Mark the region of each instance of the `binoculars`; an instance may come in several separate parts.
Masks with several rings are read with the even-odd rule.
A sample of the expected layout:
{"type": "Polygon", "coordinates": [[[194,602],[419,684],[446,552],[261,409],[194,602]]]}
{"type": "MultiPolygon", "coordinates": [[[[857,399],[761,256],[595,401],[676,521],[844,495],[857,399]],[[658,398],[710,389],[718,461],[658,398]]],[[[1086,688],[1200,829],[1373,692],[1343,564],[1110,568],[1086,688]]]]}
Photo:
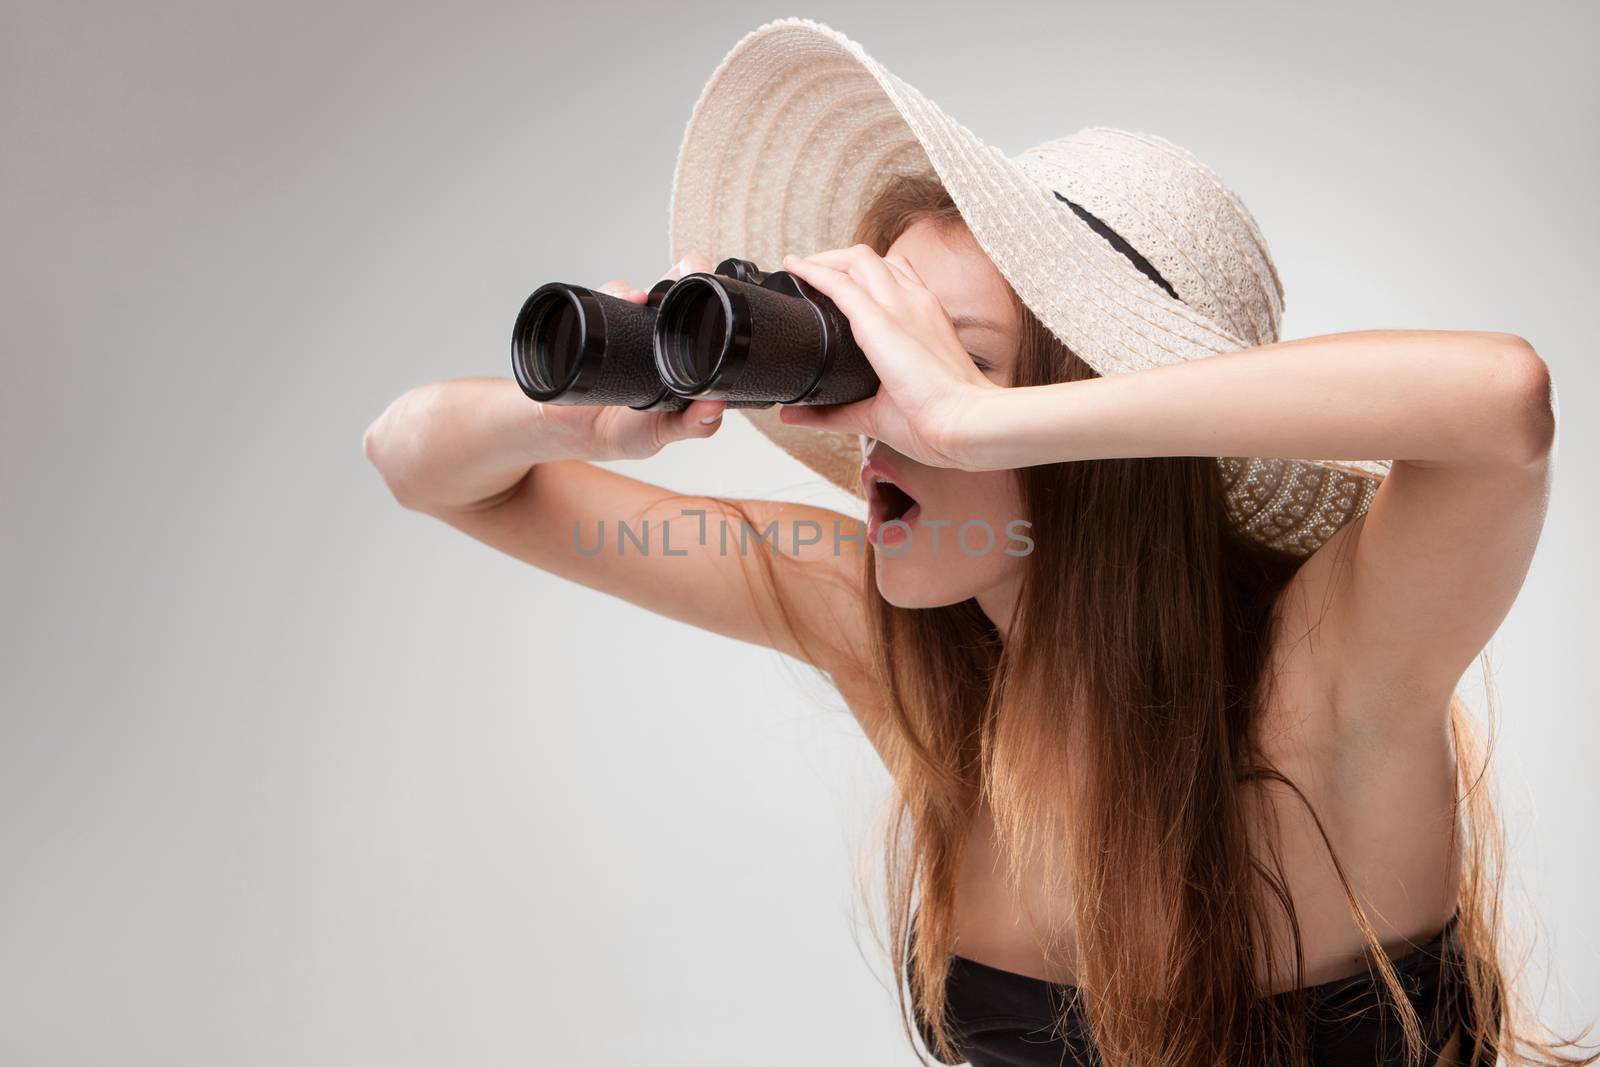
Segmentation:
{"type": "Polygon", "coordinates": [[[575,405],[625,405],[640,410],[681,410],[695,399],[723,399],[729,407],[760,408],[778,404],[836,404],[867,398],[876,392],[880,380],[853,338],[848,319],[827,296],[787,271],[763,272],[748,260],[728,258],[711,273],[694,273],[655,284],[644,305],[576,285],[552,282],[539,287],[527,298],[516,317],[512,338],[512,368],[518,384],[528,397],[544,403],[575,405]]]}

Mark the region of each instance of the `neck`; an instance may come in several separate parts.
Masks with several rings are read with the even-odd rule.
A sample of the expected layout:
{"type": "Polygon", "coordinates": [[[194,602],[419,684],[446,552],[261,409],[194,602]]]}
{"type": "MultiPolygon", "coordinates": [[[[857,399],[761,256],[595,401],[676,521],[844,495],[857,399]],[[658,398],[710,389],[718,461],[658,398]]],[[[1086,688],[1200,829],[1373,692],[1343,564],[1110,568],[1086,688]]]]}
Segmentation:
{"type": "Polygon", "coordinates": [[[980,608],[995,626],[1003,640],[1009,637],[1012,615],[1020,593],[1021,574],[995,586],[986,589],[977,594],[975,598],[980,608]]]}

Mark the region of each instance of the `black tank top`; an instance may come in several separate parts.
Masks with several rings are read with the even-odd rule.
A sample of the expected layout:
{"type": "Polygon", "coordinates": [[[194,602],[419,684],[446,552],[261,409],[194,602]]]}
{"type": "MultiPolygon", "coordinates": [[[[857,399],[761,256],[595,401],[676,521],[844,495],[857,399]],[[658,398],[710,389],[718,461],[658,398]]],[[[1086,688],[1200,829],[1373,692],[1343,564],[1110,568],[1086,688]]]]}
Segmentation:
{"type": "MultiPolygon", "coordinates": [[[[956,1026],[952,1038],[968,1059],[938,1061],[942,1063],[970,1062],[974,1067],[1051,1067],[1101,1063],[1085,1032],[1077,1005],[1069,1002],[1065,1040],[1052,1034],[1058,1008],[1074,988],[992,967],[960,956],[952,956],[946,999],[956,1026]]],[[[1379,1010],[1377,974],[1362,973],[1305,988],[1310,1060],[1313,1067],[1384,1067],[1404,1064],[1405,1044],[1393,1010],[1379,1010]]],[[[1433,938],[1392,959],[1399,979],[1419,1017],[1433,1064],[1460,1028],[1459,1064],[1471,1064],[1475,1045],[1471,1033],[1473,1017],[1464,982],[1464,956],[1458,930],[1458,914],[1454,914],[1433,938]]],[[[915,1017],[925,1045],[933,1053],[931,1029],[919,1010],[915,1017]]],[[[910,951],[916,951],[913,931],[910,951]]]]}

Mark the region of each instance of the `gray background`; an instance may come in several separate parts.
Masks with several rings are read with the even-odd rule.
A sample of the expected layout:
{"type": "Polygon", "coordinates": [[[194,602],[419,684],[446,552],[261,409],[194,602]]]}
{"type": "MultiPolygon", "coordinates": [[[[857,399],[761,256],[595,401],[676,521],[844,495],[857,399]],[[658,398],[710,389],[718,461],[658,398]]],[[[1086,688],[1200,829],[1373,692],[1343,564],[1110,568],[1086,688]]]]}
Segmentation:
{"type": "MultiPolygon", "coordinates": [[[[1600,1010],[1600,917],[1594,909],[1597,718],[1594,533],[1597,471],[1593,307],[1599,105],[1595,6],[1054,4],[1020,5],[514,4],[108,3],[5,4],[0,32],[0,263],[3,712],[0,737],[0,1060],[8,1064],[912,1063],[851,879],[888,783],[872,752],[826,687],[773,653],[692,630],[535,572],[393,502],[360,450],[365,425],[405,388],[440,377],[506,373],[506,335],[521,298],[543,280],[650,282],[666,269],[666,197],[683,124],[706,77],[737,37],[769,18],[798,13],[829,22],[1006,152],[1095,123],[1158,132],[1196,151],[1244,197],[1269,237],[1288,290],[1284,337],[1382,327],[1508,330],[1529,338],[1553,369],[1564,415],[1550,519],[1525,589],[1493,645],[1504,713],[1498,751],[1518,883],[1540,922],[1528,979],[1550,1022],[1571,1025],[1600,1010]]],[[[715,440],[686,444],[629,469],[681,489],[839,499],[733,418],[715,440]]]]}

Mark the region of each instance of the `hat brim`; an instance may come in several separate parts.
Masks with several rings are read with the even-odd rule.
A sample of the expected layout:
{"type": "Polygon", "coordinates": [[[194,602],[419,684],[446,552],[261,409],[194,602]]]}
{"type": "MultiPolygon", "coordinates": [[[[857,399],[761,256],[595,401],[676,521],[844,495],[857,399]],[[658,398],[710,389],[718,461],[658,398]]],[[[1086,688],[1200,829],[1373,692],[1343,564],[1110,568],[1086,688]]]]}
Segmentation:
{"type": "MultiPolygon", "coordinates": [[[[931,173],[946,187],[977,242],[1022,300],[1051,332],[1102,376],[1167,365],[1250,347],[1248,342],[1165,292],[1070,210],[1019,161],[988,145],[874,60],[855,42],[819,22],[794,18],[772,21],[746,34],[724,58],[703,87],[687,125],[673,176],[669,224],[672,261],[692,251],[749,259],[768,270],[787,252],[805,255],[850,244],[864,208],[885,185],[903,175],[931,173]]],[[[837,486],[860,496],[858,438],[787,426],[772,408],[745,411],[761,432],[837,486]]],[[[1372,481],[1387,474],[1389,461],[1243,460],[1235,473],[1275,487],[1308,483],[1306,464],[1372,481]]],[[[1318,488],[1359,495],[1362,510],[1371,490],[1340,484],[1318,488]]]]}

